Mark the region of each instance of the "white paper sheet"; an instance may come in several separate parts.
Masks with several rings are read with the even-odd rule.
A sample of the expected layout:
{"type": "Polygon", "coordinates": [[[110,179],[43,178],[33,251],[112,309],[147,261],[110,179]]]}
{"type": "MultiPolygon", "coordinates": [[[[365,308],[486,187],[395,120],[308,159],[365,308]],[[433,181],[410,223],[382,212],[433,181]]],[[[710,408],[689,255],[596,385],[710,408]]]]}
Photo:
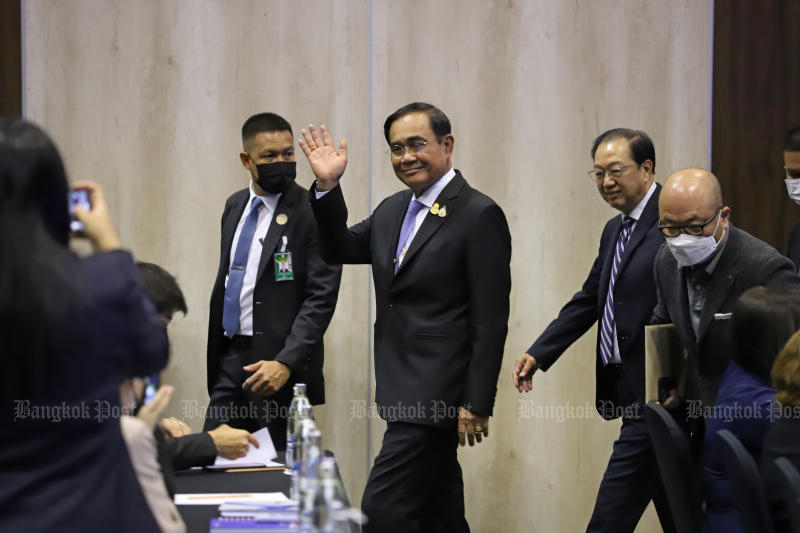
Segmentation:
{"type": "Polygon", "coordinates": [[[274,446],[267,428],[263,428],[251,434],[259,443],[259,448],[250,445],[247,455],[241,458],[232,460],[219,456],[217,457],[213,466],[208,468],[241,468],[252,467],[275,466],[280,466],[280,464],[272,462],[277,456],[274,446]]]}
{"type": "Polygon", "coordinates": [[[225,503],[245,503],[259,505],[269,505],[288,504],[293,502],[282,493],[276,492],[274,493],[195,493],[175,494],[174,501],[176,505],[221,505],[225,503]]]}

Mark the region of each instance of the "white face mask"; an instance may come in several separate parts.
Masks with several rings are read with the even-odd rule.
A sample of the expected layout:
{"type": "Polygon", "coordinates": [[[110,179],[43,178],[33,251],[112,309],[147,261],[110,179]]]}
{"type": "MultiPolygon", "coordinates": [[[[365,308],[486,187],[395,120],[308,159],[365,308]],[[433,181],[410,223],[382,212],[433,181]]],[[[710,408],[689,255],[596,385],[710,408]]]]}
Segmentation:
{"type": "Polygon", "coordinates": [[[785,181],[789,197],[793,200],[800,206],[800,179],[785,179],[785,181]]]}
{"type": "Polygon", "coordinates": [[[682,233],[675,237],[668,237],[665,239],[670,251],[680,266],[685,267],[692,266],[701,263],[712,255],[719,244],[714,237],[719,224],[720,216],[711,235],[705,236],[695,236],[682,233]]]}

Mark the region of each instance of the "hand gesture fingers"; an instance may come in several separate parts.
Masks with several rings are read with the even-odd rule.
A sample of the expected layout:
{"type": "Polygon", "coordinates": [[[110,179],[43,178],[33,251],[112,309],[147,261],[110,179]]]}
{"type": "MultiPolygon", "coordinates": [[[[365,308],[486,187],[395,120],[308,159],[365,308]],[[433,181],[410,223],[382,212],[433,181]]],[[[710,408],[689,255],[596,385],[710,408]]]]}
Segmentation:
{"type": "MultiPolygon", "coordinates": [[[[322,138],[319,132],[313,124],[309,124],[309,130],[314,144],[310,145],[319,148],[326,145],[326,144],[332,146],[332,142],[325,143],[322,138]]],[[[327,135],[327,129],[323,124],[319,127],[324,130],[327,135]]],[[[330,140],[330,136],[328,134],[328,140],[330,140]]]]}
{"type": "Polygon", "coordinates": [[[298,141],[298,143],[303,151],[307,158],[310,158],[312,149],[316,149],[316,145],[312,137],[306,129],[301,129],[301,134],[303,138],[298,141]]]}
{"type": "Polygon", "coordinates": [[[148,424],[151,429],[155,427],[157,421],[169,402],[174,389],[169,385],[164,385],[159,388],[151,402],[142,406],[137,415],[138,418],[148,424]]]}
{"type": "Polygon", "coordinates": [[[313,124],[309,124],[308,129],[301,129],[302,138],[297,141],[307,158],[317,181],[317,190],[322,191],[332,190],[337,185],[346,167],[348,154],[346,140],[342,140],[337,151],[326,126],[321,125],[319,132],[313,124]]]}

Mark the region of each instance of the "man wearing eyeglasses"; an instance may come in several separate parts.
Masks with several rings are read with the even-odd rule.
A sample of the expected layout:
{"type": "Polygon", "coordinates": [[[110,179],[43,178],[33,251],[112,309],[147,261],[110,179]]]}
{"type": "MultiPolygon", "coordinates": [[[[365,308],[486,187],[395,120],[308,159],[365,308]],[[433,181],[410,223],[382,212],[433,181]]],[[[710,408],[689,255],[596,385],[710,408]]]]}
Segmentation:
{"type": "Polygon", "coordinates": [[[547,371],[571,345],[597,322],[597,335],[595,363],[597,408],[602,417],[608,420],[623,417],[620,435],[613,448],[597,497],[593,513],[587,528],[589,532],[632,532],[649,502],[653,499],[665,531],[674,531],[642,409],[645,394],[644,377],[644,326],[648,323],[656,302],[656,293],[652,275],[653,261],[664,240],[657,227],[660,186],[654,181],[655,151],[648,134],[638,130],[619,128],[604,132],[594,140],[591,151],[595,166],[589,172],[590,179],[606,202],[621,213],[607,222],[601,236],[599,252],[584,284],[528,350],[517,361],[512,374],[513,385],[521,392],[532,391],[532,377],[537,370],[547,371]]]}
{"type": "MultiPolygon", "coordinates": [[[[785,181],[789,197],[800,206],[800,125],[797,125],[789,131],[785,137],[783,151],[785,177],[785,181]]],[[[800,219],[793,224],[789,234],[787,255],[793,262],[796,268],[800,269],[800,219]]]]}
{"type": "MultiPolygon", "coordinates": [[[[702,401],[702,407],[714,406],[719,380],[731,359],[729,324],[733,305],[742,293],[754,286],[782,285],[795,290],[800,289],[800,281],[791,262],[766,243],[737,228],[730,221],[732,209],[724,204],[718,179],[711,173],[703,169],[690,168],[674,172],[665,183],[659,201],[660,229],[666,237],[666,244],[656,257],[654,273],[658,296],[658,302],[652,319],[653,323],[673,323],[688,355],[682,378],[681,398],[702,401]]],[[[673,396],[665,402],[665,406],[675,408],[679,403],[679,396],[673,396]]]]}
{"type": "Polygon", "coordinates": [[[457,457],[457,445],[480,443],[487,436],[507,330],[509,310],[511,238],[503,211],[492,199],[470,187],[459,171],[452,168],[454,141],[447,115],[432,105],[414,102],[401,108],[387,118],[383,127],[395,173],[408,189],[384,199],[366,220],[347,228],[347,211],[339,182],[348,160],[345,140],[336,151],[326,128],[303,130],[302,148],[317,179],[309,194],[319,230],[323,258],[332,263],[372,264],[376,302],[374,349],[377,411],[388,422],[381,449],[375,460],[362,500],[362,508],[369,520],[364,532],[469,532],[464,505],[462,474],[457,457]]]}

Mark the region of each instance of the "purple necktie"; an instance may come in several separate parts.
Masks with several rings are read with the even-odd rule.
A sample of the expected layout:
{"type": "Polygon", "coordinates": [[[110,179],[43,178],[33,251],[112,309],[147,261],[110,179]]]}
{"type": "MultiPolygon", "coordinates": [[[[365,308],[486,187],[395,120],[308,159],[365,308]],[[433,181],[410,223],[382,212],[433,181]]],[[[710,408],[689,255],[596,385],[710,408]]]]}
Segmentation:
{"type": "Polygon", "coordinates": [[[408,248],[411,240],[411,235],[417,214],[422,209],[427,207],[417,200],[413,200],[409,205],[404,219],[402,225],[395,256],[395,266],[394,271],[396,275],[400,266],[400,262],[408,248]]]}

